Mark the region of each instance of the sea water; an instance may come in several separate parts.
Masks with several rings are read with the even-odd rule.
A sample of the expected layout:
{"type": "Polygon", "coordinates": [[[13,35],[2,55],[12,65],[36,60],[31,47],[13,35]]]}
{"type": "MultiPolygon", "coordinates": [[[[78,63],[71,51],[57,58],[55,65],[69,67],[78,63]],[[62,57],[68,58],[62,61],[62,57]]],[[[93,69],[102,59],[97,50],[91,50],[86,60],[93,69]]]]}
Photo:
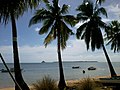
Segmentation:
{"type": "MultiPolygon", "coordinates": [[[[106,76],[110,75],[109,69],[107,63],[108,62],[91,62],[83,61],[85,62],[78,61],[74,61],[72,62],[63,62],[63,66],[65,78],[67,80],[76,80],[86,77],[104,76],[106,76]],[[86,69],[89,67],[92,66],[96,68],[96,70],[92,70],[90,71],[86,69]],[[79,66],[80,68],[73,69],[72,67],[75,66],[73,67],[77,66],[77,67],[79,66]],[[85,70],[85,74],[83,74],[82,70],[85,70]]],[[[57,82],[59,79],[59,64],[56,62],[48,62],[44,63],[21,63],[21,68],[23,69],[22,72],[23,77],[26,83],[30,85],[37,81],[38,80],[42,79],[46,74],[46,76],[48,75],[52,78],[56,80],[57,82]]],[[[9,73],[4,73],[0,72],[0,88],[9,87],[13,87],[14,85],[14,84],[11,78],[10,77],[9,73]]],[[[117,74],[120,74],[120,62],[114,62],[112,63],[117,74]]],[[[12,68],[14,64],[10,63],[6,65],[8,65],[8,67],[12,68]]],[[[5,68],[1,62],[0,66],[0,70],[4,68],[5,70],[5,68]]],[[[13,75],[14,77],[14,72],[13,75]]]]}

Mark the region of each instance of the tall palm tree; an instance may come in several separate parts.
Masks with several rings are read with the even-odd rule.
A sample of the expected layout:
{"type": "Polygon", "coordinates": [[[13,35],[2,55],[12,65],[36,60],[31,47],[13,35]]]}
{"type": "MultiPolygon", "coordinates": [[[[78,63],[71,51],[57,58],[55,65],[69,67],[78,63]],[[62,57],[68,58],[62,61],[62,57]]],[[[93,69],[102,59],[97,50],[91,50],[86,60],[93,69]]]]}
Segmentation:
{"type": "Polygon", "coordinates": [[[102,31],[100,30],[105,29],[106,25],[101,19],[100,14],[105,15],[107,18],[107,13],[105,9],[102,7],[99,8],[97,5],[97,8],[95,3],[95,7],[93,3],[94,2],[92,2],[89,0],[84,0],[82,4],[77,8],[77,11],[81,11],[79,12],[81,13],[77,14],[77,18],[81,21],[83,21],[83,23],[77,30],[77,31],[76,35],[78,39],[80,38],[85,40],[86,45],[87,47],[87,51],[89,48],[89,44],[91,44],[91,48],[93,52],[96,49],[94,48],[100,49],[102,47],[108,63],[110,70],[111,76],[116,76],[116,74],[110,61],[109,57],[105,48],[103,39],[102,32],[102,31]]]}
{"type": "Polygon", "coordinates": [[[107,45],[110,44],[111,44],[111,50],[114,50],[115,53],[116,51],[119,52],[120,50],[120,23],[119,22],[115,20],[116,21],[112,21],[111,24],[110,22],[106,29],[106,34],[107,32],[106,37],[106,38],[108,41],[107,45]]]}
{"type": "MultiPolygon", "coordinates": [[[[32,10],[32,7],[35,7],[39,2],[39,0],[33,0],[35,1],[31,0],[0,0],[0,23],[4,23],[5,25],[10,21],[12,25],[12,34],[13,50],[14,63],[15,75],[15,79],[19,85],[22,89],[23,90],[30,90],[26,83],[24,81],[21,73],[19,59],[18,45],[17,38],[17,34],[16,19],[20,18],[18,17],[24,14],[23,13],[27,10],[28,10],[29,6],[32,10]]],[[[20,90],[18,86],[15,84],[15,90],[20,90]]]]}
{"type": "Polygon", "coordinates": [[[52,2],[53,4],[48,3],[46,4],[46,8],[44,8],[37,10],[37,11],[30,21],[30,22],[29,26],[30,25],[38,23],[42,21],[44,21],[42,28],[39,31],[39,35],[48,33],[47,36],[44,41],[45,46],[47,46],[52,41],[56,39],[57,41],[57,50],[58,56],[59,66],[60,78],[58,86],[60,90],[63,90],[66,86],[64,75],[62,62],[61,53],[61,47],[63,50],[66,46],[66,41],[68,40],[69,36],[73,34],[72,30],[66,25],[68,24],[72,26],[75,25],[76,21],[74,17],[75,16],[69,15],[65,15],[69,12],[68,11],[69,6],[64,4],[61,8],[58,3],[60,1],[58,0],[53,0],[52,2]]]}

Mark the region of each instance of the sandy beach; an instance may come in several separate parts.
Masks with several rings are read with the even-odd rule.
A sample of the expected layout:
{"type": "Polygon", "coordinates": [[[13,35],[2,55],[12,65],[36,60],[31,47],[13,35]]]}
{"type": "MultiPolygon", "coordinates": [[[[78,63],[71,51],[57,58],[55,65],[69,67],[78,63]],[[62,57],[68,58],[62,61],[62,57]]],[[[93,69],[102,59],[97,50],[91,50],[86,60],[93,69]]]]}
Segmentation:
{"type": "MultiPolygon", "coordinates": [[[[78,81],[80,80],[68,80],[66,81],[67,85],[72,86],[80,82],[78,81]]],[[[0,90],[15,90],[14,87],[9,87],[7,88],[1,88],[0,90]]],[[[32,88],[32,86],[28,86],[31,88],[32,88]]]]}
{"type": "Polygon", "coordinates": [[[0,90],[16,90],[13,88],[3,88],[1,89],[0,90]]]}
{"type": "MultiPolygon", "coordinates": [[[[80,83],[78,82],[82,79],[78,80],[66,80],[66,84],[70,86],[74,86],[75,85],[80,83]]],[[[8,88],[1,88],[0,90],[15,90],[14,87],[10,87],[8,88]]],[[[100,78],[111,77],[109,76],[98,76],[96,77],[92,77],[90,78],[96,79],[100,78]]],[[[32,88],[32,86],[28,86],[31,88],[32,88]]]]}
{"type": "MultiPolygon", "coordinates": [[[[77,85],[81,82],[79,81],[83,79],[82,77],[81,79],[73,80],[66,80],[67,87],[68,86],[72,86],[77,85]]],[[[100,78],[110,78],[110,75],[106,76],[100,76],[90,77],[91,79],[98,80],[100,78]]],[[[0,88],[0,90],[15,90],[14,87],[8,87],[6,88],[0,88]]],[[[32,86],[28,86],[31,88],[32,88],[32,86]]],[[[117,75],[120,76],[120,74],[117,75]]],[[[87,78],[89,77],[84,77],[87,78]]],[[[58,82],[57,81],[57,83],[58,83],[58,82]]]]}

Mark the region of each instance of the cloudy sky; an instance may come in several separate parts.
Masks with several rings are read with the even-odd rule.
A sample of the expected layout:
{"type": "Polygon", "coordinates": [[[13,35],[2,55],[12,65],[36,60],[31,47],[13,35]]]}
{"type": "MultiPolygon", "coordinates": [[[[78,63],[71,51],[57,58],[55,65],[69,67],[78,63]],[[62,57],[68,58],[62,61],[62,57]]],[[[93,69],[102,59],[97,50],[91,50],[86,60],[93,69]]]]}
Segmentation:
{"type": "MultiPolygon", "coordinates": [[[[38,33],[38,31],[42,24],[37,24],[30,27],[28,27],[29,21],[32,16],[33,16],[34,12],[26,12],[24,15],[17,20],[18,38],[19,49],[20,55],[20,62],[24,63],[33,62],[39,62],[43,61],[43,60],[48,62],[57,61],[57,56],[56,43],[55,41],[50,44],[49,44],[47,48],[43,45],[43,40],[44,42],[45,35],[40,36],[38,33]]],[[[105,62],[106,60],[103,52],[102,49],[98,50],[97,50],[93,52],[90,50],[87,51],[86,48],[84,41],[79,40],[75,39],[75,36],[72,36],[67,42],[67,46],[65,50],[63,50],[62,55],[63,61],[85,61],[92,60],[105,62]]],[[[0,24],[0,51],[4,57],[6,61],[6,62],[10,63],[13,62],[12,46],[11,37],[11,23],[8,23],[6,27],[2,24],[0,24]]],[[[106,9],[108,13],[108,18],[103,17],[103,20],[107,22],[113,20],[119,20],[120,22],[120,4],[119,0],[106,0],[106,1],[103,5],[106,9]]],[[[82,0],[60,0],[60,5],[63,5],[64,3],[70,5],[70,10],[69,14],[71,14],[75,15],[78,13],[74,10],[78,7],[77,6],[81,4],[82,0]]],[[[113,51],[111,51],[109,46],[106,47],[112,62],[113,61],[119,61],[120,59],[119,53],[113,53],[113,51]]],[[[72,29],[75,30],[80,24],[80,23],[72,29]]]]}

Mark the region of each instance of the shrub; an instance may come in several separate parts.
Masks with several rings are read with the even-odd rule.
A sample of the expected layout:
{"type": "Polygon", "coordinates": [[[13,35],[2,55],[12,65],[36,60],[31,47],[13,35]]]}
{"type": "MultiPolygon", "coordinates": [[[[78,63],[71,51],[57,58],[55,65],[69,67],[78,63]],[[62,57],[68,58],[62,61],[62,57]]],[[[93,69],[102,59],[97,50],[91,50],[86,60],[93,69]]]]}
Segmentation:
{"type": "Polygon", "coordinates": [[[33,84],[33,86],[32,90],[59,90],[57,88],[56,81],[50,77],[48,76],[44,76],[42,80],[40,80],[33,84]]]}
{"type": "Polygon", "coordinates": [[[84,79],[80,81],[80,86],[79,84],[78,90],[96,90],[97,85],[96,84],[94,81],[95,80],[93,80],[88,77],[89,78],[84,78],[84,79]]]}

